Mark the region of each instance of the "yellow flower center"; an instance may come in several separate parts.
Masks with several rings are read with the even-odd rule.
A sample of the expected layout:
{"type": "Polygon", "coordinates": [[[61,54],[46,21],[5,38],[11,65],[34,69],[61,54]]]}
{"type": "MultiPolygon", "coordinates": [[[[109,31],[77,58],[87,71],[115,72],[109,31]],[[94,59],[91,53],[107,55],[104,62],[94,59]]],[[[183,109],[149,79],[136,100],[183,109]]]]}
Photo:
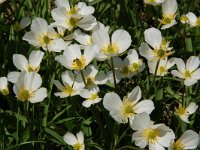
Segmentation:
{"type": "Polygon", "coordinates": [[[65,87],[62,91],[67,94],[70,95],[71,95],[75,92],[73,88],[72,87],[68,85],[68,86],[65,87]]]}
{"type": "Polygon", "coordinates": [[[200,16],[196,21],[196,26],[200,27],[200,16]]]}
{"type": "Polygon", "coordinates": [[[75,6],[71,8],[69,9],[71,10],[67,11],[67,15],[72,15],[77,14],[79,9],[78,6],[75,6]]]}
{"type": "Polygon", "coordinates": [[[162,65],[161,67],[160,65],[159,70],[161,74],[165,72],[165,69],[162,65]]]}
{"type": "Polygon", "coordinates": [[[126,120],[131,117],[135,115],[135,110],[134,106],[135,108],[135,103],[127,99],[127,98],[126,96],[123,100],[122,110],[123,116],[124,114],[125,120],[126,120]]]}
{"type": "Polygon", "coordinates": [[[87,100],[92,100],[92,101],[98,98],[98,96],[99,98],[98,93],[93,93],[89,96],[91,97],[87,100]]]}
{"type": "Polygon", "coordinates": [[[69,17],[71,18],[67,19],[67,23],[71,30],[72,29],[75,27],[76,27],[77,23],[79,19],[77,18],[69,17]]]}
{"type": "Polygon", "coordinates": [[[173,145],[173,150],[184,150],[184,146],[182,142],[180,141],[182,140],[177,140],[173,145]]]}
{"type": "Polygon", "coordinates": [[[165,13],[167,14],[163,14],[163,19],[162,17],[161,23],[165,25],[168,24],[173,23],[171,22],[175,19],[175,15],[170,13],[165,13]]]}
{"type": "Polygon", "coordinates": [[[27,68],[28,72],[38,72],[40,68],[41,67],[34,67],[29,64],[28,63],[27,68]]]}
{"type": "Polygon", "coordinates": [[[9,94],[9,90],[7,86],[5,89],[0,90],[1,93],[5,96],[9,94]]]}
{"type": "Polygon", "coordinates": [[[190,71],[186,70],[185,73],[185,77],[186,79],[191,77],[191,75],[190,71]]]}
{"type": "Polygon", "coordinates": [[[185,108],[186,107],[183,107],[180,103],[178,108],[175,108],[175,112],[179,115],[183,115],[187,114],[187,112],[185,108]]]}
{"type": "Polygon", "coordinates": [[[155,2],[155,0],[146,0],[146,3],[151,3],[155,2]]]}
{"type": "Polygon", "coordinates": [[[92,38],[90,38],[92,37],[88,38],[86,43],[87,45],[91,45],[92,43],[92,38]]]}
{"type": "Polygon", "coordinates": [[[139,70],[140,64],[138,63],[134,63],[129,66],[131,67],[129,67],[131,72],[135,72],[139,70]]]}
{"type": "Polygon", "coordinates": [[[81,70],[85,68],[86,62],[86,58],[85,60],[84,56],[80,56],[82,57],[79,59],[78,58],[74,60],[73,59],[72,68],[75,70],[81,70]]]}
{"type": "Polygon", "coordinates": [[[143,137],[147,140],[148,140],[149,143],[154,144],[157,142],[158,138],[158,137],[160,134],[160,133],[157,129],[153,129],[149,128],[151,129],[145,129],[143,133],[143,137]]]}
{"type": "Polygon", "coordinates": [[[119,48],[117,44],[113,43],[111,44],[110,44],[106,46],[103,47],[102,50],[106,55],[116,54],[119,50],[119,48]]]}
{"type": "Polygon", "coordinates": [[[90,86],[94,84],[95,79],[92,77],[88,77],[86,80],[87,87],[88,86],[90,86]]]}
{"type": "Polygon", "coordinates": [[[39,38],[37,38],[40,45],[41,46],[45,46],[49,45],[52,41],[51,38],[46,34],[48,33],[42,33],[42,34],[37,37],[39,38]]]}
{"type": "Polygon", "coordinates": [[[73,145],[73,150],[81,150],[83,146],[83,144],[79,143],[77,143],[73,145]]]}
{"type": "Polygon", "coordinates": [[[190,20],[189,19],[186,15],[181,16],[181,20],[180,18],[181,22],[186,23],[190,20]]]}
{"type": "Polygon", "coordinates": [[[128,75],[129,74],[129,70],[128,67],[125,66],[121,68],[120,73],[122,73],[124,75],[128,75]]]}
{"type": "Polygon", "coordinates": [[[18,97],[19,100],[23,101],[28,100],[33,96],[33,92],[25,89],[20,89],[18,97]]]}

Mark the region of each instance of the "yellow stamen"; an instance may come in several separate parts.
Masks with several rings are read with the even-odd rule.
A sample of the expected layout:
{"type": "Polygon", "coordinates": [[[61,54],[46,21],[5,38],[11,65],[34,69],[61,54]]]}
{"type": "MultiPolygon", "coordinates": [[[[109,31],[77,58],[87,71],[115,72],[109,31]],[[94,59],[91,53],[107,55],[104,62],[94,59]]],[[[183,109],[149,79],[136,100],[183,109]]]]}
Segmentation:
{"type": "Polygon", "coordinates": [[[182,140],[177,140],[173,145],[173,150],[184,150],[184,146],[182,142],[180,141],[182,140]]]}
{"type": "Polygon", "coordinates": [[[75,92],[73,88],[72,87],[68,85],[68,86],[65,87],[62,91],[67,94],[70,95],[71,95],[75,92]]]}
{"type": "Polygon", "coordinates": [[[77,143],[73,145],[73,150],[81,150],[83,146],[83,144],[79,143],[77,143]]]}
{"type": "Polygon", "coordinates": [[[105,45],[102,49],[102,51],[107,55],[117,54],[117,53],[119,50],[119,48],[117,44],[113,43],[111,44],[110,44],[106,46],[105,45]]]}
{"type": "Polygon", "coordinates": [[[196,21],[196,26],[199,27],[200,27],[200,16],[196,21]]]}
{"type": "Polygon", "coordinates": [[[92,37],[88,38],[86,43],[87,45],[91,45],[92,43],[92,38],[90,38],[92,37]]]}
{"type": "Polygon", "coordinates": [[[145,129],[143,133],[143,137],[147,140],[148,140],[149,143],[154,144],[157,142],[158,138],[158,137],[160,134],[160,133],[157,129],[153,129],[149,128],[151,129],[145,129]]]}
{"type": "Polygon", "coordinates": [[[34,93],[33,92],[22,88],[23,89],[20,89],[18,97],[17,96],[18,100],[19,100],[23,101],[28,100],[32,97],[34,93]]]}
{"type": "Polygon", "coordinates": [[[159,70],[161,74],[165,72],[165,70],[166,72],[165,67],[161,66],[160,65],[159,70]]]}
{"type": "Polygon", "coordinates": [[[82,57],[79,59],[78,58],[74,60],[73,59],[72,68],[75,70],[80,70],[84,69],[86,64],[86,60],[84,56],[80,56],[82,57]]]}
{"type": "Polygon", "coordinates": [[[191,78],[191,74],[190,71],[186,70],[185,73],[185,79],[190,78],[191,78]]]}
{"type": "Polygon", "coordinates": [[[92,101],[98,98],[98,96],[99,98],[98,93],[93,93],[89,96],[91,97],[87,100],[92,100],[92,101]]]}
{"type": "Polygon", "coordinates": [[[178,108],[175,108],[175,112],[179,115],[186,115],[187,113],[185,106],[184,108],[180,103],[178,108]]]}
{"type": "Polygon", "coordinates": [[[188,23],[189,19],[186,15],[181,16],[181,19],[180,19],[182,23],[188,23]]]}
{"type": "Polygon", "coordinates": [[[1,93],[5,96],[9,94],[10,93],[8,87],[7,87],[4,89],[0,90],[1,93]]]}
{"type": "Polygon", "coordinates": [[[120,73],[122,73],[124,75],[128,75],[129,73],[129,68],[126,66],[125,66],[120,69],[120,73]]]}
{"type": "Polygon", "coordinates": [[[123,116],[124,114],[125,120],[126,120],[131,117],[135,115],[136,113],[135,114],[135,110],[134,106],[135,108],[135,103],[127,99],[127,98],[126,96],[123,100],[122,110],[123,116]]]}
{"type": "Polygon", "coordinates": [[[69,9],[71,10],[67,11],[67,15],[72,15],[77,14],[79,10],[78,6],[75,6],[71,8],[69,9]]]}
{"type": "Polygon", "coordinates": [[[89,86],[94,85],[95,78],[91,77],[89,77],[86,79],[86,83],[88,87],[89,86]]]}
{"type": "Polygon", "coordinates": [[[38,67],[34,67],[29,64],[28,63],[27,68],[28,72],[38,72],[40,68],[38,65],[38,67]]]}
{"type": "Polygon", "coordinates": [[[175,15],[170,13],[165,13],[167,14],[163,14],[163,17],[161,21],[160,22],[165,25],[168,24],[173,23],[171,22],[175,19],[175,15]]]}

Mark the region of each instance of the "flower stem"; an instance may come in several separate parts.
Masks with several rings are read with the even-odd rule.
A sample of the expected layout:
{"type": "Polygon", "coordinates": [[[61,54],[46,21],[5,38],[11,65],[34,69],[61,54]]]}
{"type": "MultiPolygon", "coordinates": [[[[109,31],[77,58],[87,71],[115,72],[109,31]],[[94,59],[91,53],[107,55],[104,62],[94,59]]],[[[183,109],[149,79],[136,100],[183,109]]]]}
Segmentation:
{"type": "Polygon", "coordinates": [[[115,90],[117,87],[116,78],[115,74],[114,65],[114,63],[112,56],[111,58],[110,61],[111,59],[111,64],[113,76],[114,84],[115,90]]]}
{"type": "Polygon", "coordinates": [[[85,86],[85,88],[87,84],[84,76],[83,70],[80,70],[81,76],[83,80],[85,86]]]}

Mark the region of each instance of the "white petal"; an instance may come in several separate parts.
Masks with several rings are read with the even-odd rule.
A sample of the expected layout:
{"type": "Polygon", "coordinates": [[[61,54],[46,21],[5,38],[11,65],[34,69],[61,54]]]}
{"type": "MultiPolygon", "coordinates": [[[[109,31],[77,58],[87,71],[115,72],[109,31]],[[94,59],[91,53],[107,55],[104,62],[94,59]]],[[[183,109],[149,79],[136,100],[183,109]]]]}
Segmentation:
{"type": "Polygon", "coordinates": [[[46,33],[48,29],[48,25],[46,20],[42,18],[36,17],[32,22],[31,27],[31,31],[35,32],[37,35],[44,33],[46,33]]]}
{"type": "Polygon", "coordinates": [[[44,54],[44,52],[37,50],[39,51],[32,51],[29,57],[29,63],[30,65],[35,67],[39,67],[40,64],[43,58],[44,54]]]}
{"type": "Polygon", "coordinates": [[[99,47],[100,48],[102,49],[103,47],[109,45],[110,43],[110,39],[108,33],[105,29],[100,29],[98,30],[94,32],[93,31],[92,37],[93,43],[97,44],[99,47]]]}
{"type": "Polygon", "coordinates": [[[186,86],[190,86],[196,83],[197,81],[197,79],[186,79],[185,81],[184,79],[184,83],[186,86]]]}
{"type": "Polygon", "coordinates": [[[39,88],[34,94],[34,96],[30,98],[30,102],[33,103],[35,103],[43,101],[47,96],[47,89],[45,88],[39,88]]]}
{"type": "Polygon", "coordinates": [[[139,46],[139,51],[140,55],[146,58],[147,60],[152,61],[153,60],[155,56],[152,50],[147,44],[143,42],[143,44],[142,42],[140,48],[139,46]]]}
{"type": "Polygon", "coordinates": [[[25,71],[28,64],[28,62],[25,56],[24,56],[20,54],[14,54],[13,57],[13,63],[17,69],[19,69],[21,71],[25,71]]]}
{"type": "Polygon", "coordinates": [[[81,143],[85,142],[84,141],[84,136],[82,131],[81,131],[76,134],[77,140],[81,143]]]}
{"type": "Polygon", "coordinates": [[[55,3],[56,6],[59,7],[64,7],[68,10],[70,10],[70,5],[68,0],[56,0],[55,3]]]}
{"type": "Polygon", "coordinates": [[[112,41],[111,39],[112,43],[118,44],[117,45],[119,48],[119,53],[121,53],[128,49],[130,46],[132,41],[131,38],[130,34],[126,31],[124,30],[116,30],[112,35],[112,39],[111,37],[112,41]]]}
{"type": "Polygon", "coordinates": [[[91,36],[88,35],[84,33],[79,30],[75,30],[77,31],[74,31],[73,35],[75,40],[79,42],[80,44],[84,45],[88,45],[91,43],[89,43],[91,39],[91,36]]]}
{"type": "Polygon", "coordinates": [[[101,85],[106,83],[108,79],[106,75],[104,73],[100,72],[99,72],[95,78],[95,82],[96,84],[100,84],[101,85]]]}
{"type": "Polygon", "coordinates": [[[141,98],[141,90],[139,86],[137,86],[131,91],[132,92],[128,94],[128,100],[131,101],[135,101],[137,103],[141,98]]]}
{"type": "Polygon", "coordinates": [[[175,58],[175,62],[177,66],[178,71],[184,74],[185,72],[185,68],[186,70],[185,65],[184,61],[180,58],[175,58]]]}
{"type": "Polygon", "coordinates": [[[90,15],[94,13],[94,8],[92,6],[88,6],[83,2],[79,2],[77,6],[78,6],[79,10],[78,14],[83,15],[81,16],[85,16],[90,15]]]}
{"type": "Polygon", "coordinates": [[[92,65],[87,66],[87,67],[84,71],[84,76],[87,77],[95,77],[97,74],[98,70],[96,65],[90,64],[92,65]]]}
{"type": "Polygon", "coordinates": [[[36,34],[32,31],[25,33],[25,35],[21,38],[24,40],[28,42],[28,43],[33,45],[34,46],[39,46],[40,45],[36,37],[36,34]]]}
{"type": "Polygon", "coordinates": [[[191,78],[200,79],[200,68],[196,69],[196,70],[192,72],[191,77],[191,78]]]}
{"type": "Polygon", "coordinates": [[[175,14],[176,13],[178,6],[177,1],[175,0],[164,0],[166,1],[162,4],[162,8],[163,14],[168,14],[166,13],[175,14]]]}
{"type": "Polygon", "coordinates": [[[179,140],[181,140],[182,144],[183,142],[184,148],[185,149],[195,149],[199,143],[199,135],[195,132],[191,130],[188,130],[184,132],[182,136],[181,136],[179,140]]]}
{"type": "Polygon", "coordinates": [[[197,103],[191,102],[187,107],[186,109],[189,114],[193,114],[197,109],[198,107],[199,106],[195,104],[197,103]]]}
{"type": "Polygon", "coordinates": [[[132,136],[132,140],[136,142],[134,143],[141,148],[145,148],[147,144],[148,144],[146,139],[145,139],[143,135],[143,131],[136,131],[138,132],[134,132],[132,136]]]}
{"type": "Polygon", "coordinates": [[[50,44],[48,45],[48,49],[49,51],[60,52],[65,49],[66,49],[67,45],[67,43],[65,43],[63,39],[59,38],[59,39],[52,40],[50,44]]]}
{"type": "Polygon", "coordinates": [[[138,55],[138,54],[136,50],[134,49],[130,49],[132,50],[129,50],[127,58],[128,58],[130,64],[138,62],[138,58],[139,60],[138,55]]]}
{"type": "Polygon", "coordinates": [[[103,104],[106,109],[110,111],[113,109],[120,109],[121,105],[122,107],[122,102],[120,98],[116,93],[112,92],[111,93],[107,93],[104,97],[103,100],[103,104]]]}
{"type": "Polygon", "coordinates": [[[154,48],[159,48],[162,42],[162,37],[161,33],[158,29],[151,27],[153,28],[146,29],[144,32],[145,40],[148,44],[154,48]]]}
{"type": "Polygon", "coordinates": [[[172,70],[171,73],[173,76],[176,76],[183,79],[185,77],[184,74],[181,73],[176,70],[172,70]]]}
{"type": "MultiPolygon", "coordinates": [[[[57,97],[64,98],[69,97],[69,94],[62,92],[57,92],[53,94],[57,97]]],[[[75,95],[75,94],[74,93],[74,95],[75,95]]],[[[71,94],[71,96],[72,96],[72,95],[71,94]]]]}
{"type": "Polygon", "coordinates": [[[18,80],[19,74],[20,76],[20,72],[9,72],[7,76],[9,82],[14,83],[16,83],[18,80]]]}
{"type": "Polygon", "coordinates": [[[153,101],[149,100],[142,100],[142,101],[136,104],[136,110],[138,111],[136,111],[138,114],[143,112],[147,112],[145,113],[149,114],[155,109],[153,101]]]}
{"type": "Polygon", "coordinates": [[[31,21],[30,17],[23,17],[20,22],[20,28],[23,29],[28,26],[31,22],[31,21]]]}
{"type": "Polygon", "coordinates": [[[99,48],[95,45],[91,45],[87,46],[84,50],[84,56],[86,60],[86,65],[87,65],[95,58],[97,53],[96,54],[96,50],[99,48]]]}
{"type": "Polygon", "coordinates": [[[196,26],[196,23],[197,17],[194,13],[190,12],[187,14],[185,15],[187,16],[189,20],[189,24],[192,26],[196,26]]]}
{"type": "Polygon", "coordinates": [[[150,116],[146,113],[139,113],[141,114],[137,114],[134,119],[132,123],[131,124],[131,128],[134,130],[141,130],[148,129],[151,125],[150,116]]]}
{"type": "Polygon", "coordinates": [[[77,143],[78,142],[77,139],[72,133],[68,132],[63,136],[65,137],[63,137],[65,142],[70,145],[73,145],[77,143]]]}
{"type": "Polygon", "coordinates": [[[84,98],[90,98],[90,94],[91,95],[89,91],[86,89],[82,89],[84,90],[81,90],[80,96],[84,98]]]}
{"type": "Polygon", "coordinates": [[[83,17],[78,23],[78,27],[79,27],[87,31],[88,31],[92,30],[95,25],[97,24],[96,19],[94,16],[90,15],[83,17]]]}
{"type": "Polygon", "coordinates": [[[54,80],[54,84],[58,89],[62,91],[64,88],[64,87],[58,80],[54,80]]]}
{"type": "Polygon", "coordinates": [[[66,71],[62,73],[61,77],[63,82],[65,86],[69,85],[72,86],[74,82],[75,78],[73,72],[71,71],[66,71]]]}
{"type": "Polygon", "coordinates": [[[8,82],[7,78],[5,77],[1,77],[0,80],[0,90],[3,90],[7,88],[8,82]]]}
{"type": "Polygon", "coordinates": [[[89,108],[91,106],[93,102],[90,100],[86,100],[82,102],[82,104],[84,107],[89,108]]]}
{"type": "Polygon", "coordinates": [[[186,69],[190,71],[191,72],[192,72],[197,69],[200,63],[200,62],[199,58],[195,56],[192,56],[187,60],[186,65],[186,69]]]}

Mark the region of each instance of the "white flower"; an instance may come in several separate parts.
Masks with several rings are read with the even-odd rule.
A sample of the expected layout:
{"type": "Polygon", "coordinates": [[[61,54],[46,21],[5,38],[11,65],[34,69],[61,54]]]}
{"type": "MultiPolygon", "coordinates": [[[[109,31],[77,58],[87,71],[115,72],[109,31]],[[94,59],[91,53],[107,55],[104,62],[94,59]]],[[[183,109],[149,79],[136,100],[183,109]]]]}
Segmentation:
{"type": "MultiPolygon", "coordinates": [[[[174,59],[175,58],[170,58],[169,61],[166,57],[164,60],[160,60],[158,66],[156,74],[158,76],[166,76],[164,75],[168,74],[168,69],[170,68],[175,64],[174,59]]],[[[149,72],[153,74],[155,74],[155,73],[157,62],[154,62],[148,61],[149,72]]]]}
{"type": "Polygon", "coordinates": [[[71,70],[82,70],[93,60],[96,55],[96,54],[98,51],[98,47],[94,45],[90,45],[85,48],[84,50],[84,54],[81,54],[80,46],[76,44],[75,44],[68,46],[64,52],[63,55],[58,56],[54,59],[57,61],[62,65],[67,68],[71,70]]]}
{"type": "Polygon", "coordinates": [[[61,76],[62,80],[62,81],[64,85],[63,85],[57,80],[54,81],[54,83],[59,90],[61,90],[61,92],[57,92],[56,91],[55,96],[59,96],[60,98],[64,98],[70,96],[72,96],[80,94],[80,91],[84,88],[84,84],[85,83],[77,81],[75,75],[70,71],[65,71],[67,72],[63,72],[61,76]]]}
{"type": "Polygon", "coordinates": [[[82,131],[81,131],[77,133],[76,136],[69,132],[66,133],[63,137],[64,140],[67,144],[72,146],[74,150],[83,150],[85,149],[84,140],[84,136],[82,131]]]}
{"type": "Polygon", "coordinates": [[[200,68],[198,68],[198,67],[200,63],[199,58],[195,56],[191,56],[187,61],[185,65],[184,61],[180,58],[176,58],[175,61],[178,70],[173,70],[171,71],[172,75],[176,76],[180,78],[184,79],[184,83],[186,86],[190,86],[196,83],[200,78],[200,68]]]}
{"type": "Polygon", "coordinates": [[[156,5],[162,4],[165,0],[144,0],[144,3],[147,4],[155,6],[156,5]]]}
{"type": "Polygon", "coordinates": [[[174,52],[170,50],[173,49],[169,47],[169,42],[168,42],[164,39],[162,39],[162,37],[161,32],[157,29],[152,27],[152,28],[145,30],[144,34],[146,43],[143,42],[139,48],[139,53],[149,61],[153,61],[156,62],[160,59],[164,59],[173,53],[174,52]],[[149,44],[152,48],[151,48],[147,45],[149,44]]]}
{"type": "Polygon", "coordinates": [[[31,22],[31,21],[30,17],[23,17],[20,22],[20,29],[23,29],[27,27],[31,22]]]}
{"type": "Polygon", "coordinates": [[[82,32],[80,31],[82,30],[77,29],[79,30],[75,30],[73,34],[74,39],[81,44],[85,46],[90,45],[92,44],[92,40],[91,36],[82,32]]]}
{"type": "Polygon", "coordinates": [[[139,102],[138,102],[141,98],[141,91],[139,86],[138,86],[134,88],[131,93],[124,97],[122,101],[118,95],[119,94],[113,93],[115,92],[108,93],[104,96],[103,103],[104,107],[109,111],[110,111],[110,115],[118,122],[123,123],[127,123],[129,119],[130,122],[134,119],[135,115],[140,113],[145,112],[149,114],[154,110],[154,105],[152,101],[150,100],[143,100],[139,102]]]}
{"type": "Polygon", "coordinates": [[[97,87],[93,88],[88,90],[89,89],[83,89],[80,94],[80,96],[86,99],[82,104],[84,107],[89,108],[90,106],[100,102],[102,99],[103,98],[99,98],[98,92],[99,94],[99,88],[97,87]]]}
{"type": "Polygon", "coordinates": [[[197,147],[199,143],[199,135],[195,132],[192,130],[188,130],[184,132],[179,139],[176,140],[176,142],[173,141],[168,149],[169,150],[184,150],[193,149],[197,148],[197,147]]]}
{"type": "Polygon", "coordinates": [[[65,9],[65,11],[66,15],[71,16],[77,17],[81,17],[93,14],[94,12],[94,8],[91,6],[87,6],[84,2],[80,2],[76,5],[74,6],[70,6],[69,1],[67,0],[56,0],[55,3],[57,7],[64,7],[65,9]]]}
{"type": "MultiPolygon", "coordinates": [[[[89,65],[89,67],[88,65],[84,71],[83,69],[84,80],[85,78],[86,83],[86,87],[89,88],[99,85],[102,85],[106,83],[107,82],[107,78],[105,74],[103,72],[99,72],[97,66],[95,65],[89,65]]],[[[78,80],[83,82],[81,74],[79,74],[77,78],[78,78],[78,80]]]]}
{"type": "MultiPolygon", "coordinates": [[[[40,64],[43,58],[44,54],[44,52],[37,50],[39,51],[32,51],[30,55],[29,54],[29,59],[27,60],[25,56],[20,54],[14,54],[13,57],[13,63],[15,67],[21,71],[30,72],[38,72],[40,68],[40,64]]],[[[13,82],[11,83],[16,83],[19,76],[20,72],[12,72],[8,73],[8,81],[13,82]]]]}
{"type": "Polygon", "coordinates": [[[27,100],[31,102],[31,103],[35,103],[43,101],[47,96],[47,92],[46,88],[40,87],[42,83],[42,81],[41,77],[38,73],[32,72],[21,72],[19,76],[18,80],[14,85],[13,90],[18,100],[22,101],[26,101],[27,100]]]}
{"type": "Polygon", "coordinates": [[[81,28],[82,29],[87,31],[92,30],[97,23],[95,17],[91,15],[84,16],[80,16],[68,15],[66,12],[66,11],[65,7],[58,7],[60,8],[56,8],[51,11],[52,17],[55,21],[51,25],[55,27],[61,27],[65,28],[69,30],[71,30],[77,27],[81,28]]]}
{"type": "Polygon", "coordinates": [[[26,33],[23,37],[23,40],[27,41],[30,44],[37,47],[41,47],[45,50],[57,52],[60,52],[66,48],[67,44],[68,43],[65,43],[63,39],[59,38],[59,36],[57,32],[52,27],[48,25],[45,19],[41,18],[35,18],[32,22],[31,27],[31,31],[26,33]]]}
{"type": "Polygon", "coordinates": [[[199,27],[200,25],[200,17],[196,18],[198,17],[192,12],[189,12],[185,15],[181,16],[181,22],[185,24],[186,23],[190,25],[191,27],[195,27],[195,26],[199,27]]]}
{"type": "Polygon", "coordinates": [[[0,4],[1,4],[7,0],[0,0],[0,4]]]}
{"type": "Polygon", "coordinates": [[[175,108],[175,113],[179,116],[181,120],[187,123],[189,123],[188,119],[191,114],[195,113],[198,107],[199,106],[195,104],[197,103],[192,102],[186,107],[182,106],[182,103],[181,105],[180,103],[178,108],[175,108]]]}
{"type": "Polygon", "coordinates": [[[8,83],[8,81],[6,77],[0,77],[0,94],[1,92],[4,96],[9,94],[8,83]]]}
{"type": "Polygon", "coordinates": [[[165,0],[163,4],[162,5],[162,11],[163,13],[162,20],[160,20],[163,25],[161,29],[164,29],[169,28],[176,24],[176,19],[175,21],[176,14],[177,8],[178,10],[178,5],[176,0],[165,0]]]}
{"type": "Polygon", "coordinates": [[[98,60],[102,61],[104,60],[122,53],[128,49],[131,44],[131,37],[127,31],[123,30],[120,29],[115,31],[112,35],[111,40],[110,38],[107,30],[104,28],[105,29],[100,29],[94,32],[93,31],[92,37],[93,43],[98,45],[101,50],[97,56],[98,60]]]}
{"type": "Polygon", "coordinates": [[[134,132],[132,136],[132,140],[136,142],[134,143],[141,148],[143,149],[144,148],[148,145],[149,146],[149,150],[165,150],[164,146],[165,147],[169,147],[170,146],[170,142],[175,138],[175,136],[172,130],[164,124],[155,124],[155,126],[151,120],[150,121],[150,117],[147,113],[143,112],[145,113],[141,113],[135,116],[135,118],[132,122],[131,124],[131,128],[134,130],[136,130],[136,132],[134,132]]]}
{"type": "Polygon", "coordinates": [[[139,59],[137,51],[133,49],[129,50],[127,58],[128,60],[128,65],[129,69],[132,73],[136,74],[144,70],[145,66],[145,65],[142,60],[143,59],[139,59]]]}

